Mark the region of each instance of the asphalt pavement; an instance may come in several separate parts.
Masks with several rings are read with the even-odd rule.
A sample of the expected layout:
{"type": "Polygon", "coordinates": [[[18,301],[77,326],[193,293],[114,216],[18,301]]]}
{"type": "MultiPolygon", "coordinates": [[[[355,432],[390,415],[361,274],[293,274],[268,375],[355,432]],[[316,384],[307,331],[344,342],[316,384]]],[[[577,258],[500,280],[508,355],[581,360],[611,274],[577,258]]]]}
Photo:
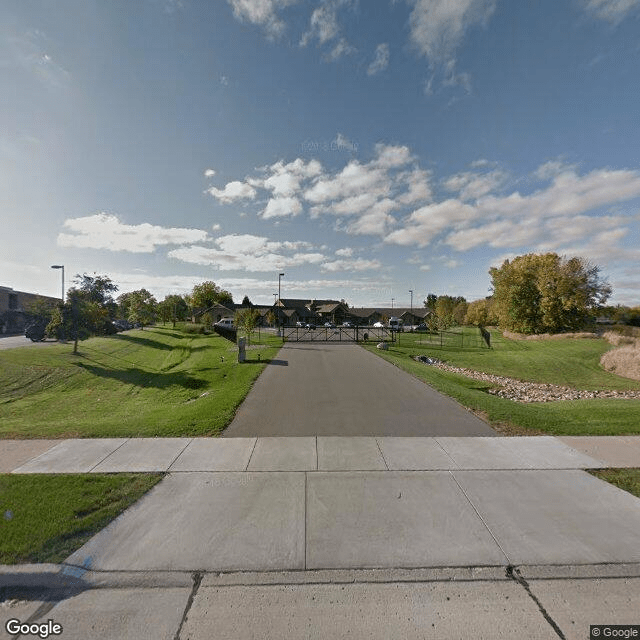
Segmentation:
{"type": "Polygon", "coordinates": [[[289,343],[284,345],[256,382],[230,424],[223,433],[223,437],[276,436],[495,436],[496,432],[484,422],[453,400],[439,393],[421,381],[355,344],[309,343],[289,343]]]}

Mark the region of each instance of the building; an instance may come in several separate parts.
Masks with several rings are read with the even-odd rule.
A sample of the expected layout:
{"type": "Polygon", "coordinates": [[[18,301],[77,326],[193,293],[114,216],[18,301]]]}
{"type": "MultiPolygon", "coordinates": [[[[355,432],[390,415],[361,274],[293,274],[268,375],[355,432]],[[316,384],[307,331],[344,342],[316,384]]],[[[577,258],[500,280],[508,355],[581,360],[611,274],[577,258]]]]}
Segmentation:
{"type": "Polygon", "coordinates": [[[60,298],[55,298],[27,292],[17,291],[9,287],[0,286],[0,333],[23,333],[32,315],[30,312],[31,306],[39,301],[43,301],[52,307],[61,302],[60,298]]]}

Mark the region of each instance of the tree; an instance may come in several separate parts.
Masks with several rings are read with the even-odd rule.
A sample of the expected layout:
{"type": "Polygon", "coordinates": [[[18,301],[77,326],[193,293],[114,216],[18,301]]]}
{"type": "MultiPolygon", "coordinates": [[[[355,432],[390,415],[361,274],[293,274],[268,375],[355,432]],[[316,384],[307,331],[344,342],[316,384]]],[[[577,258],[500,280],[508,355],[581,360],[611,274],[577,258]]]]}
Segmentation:
{"type": "Polygon", "coordinates": [[[246,333],[249,344],[250,342],[250,336],[260,321],[260,314],[257,309],[247,308],[246,309],[238,310],[235,316],[235,322],[236,326],[242,329],[246,333]]]}
{"type": "Polygon", "coordinates": [[[164,323],[172,320],[175,328],[176,321],[182,321],[186,320],[189,309],[187,303],[183,296],[173,294],[171,295],[165,296],[164,300],[157,304],[157,312],[164,323]]]}
{"type": "Polygon", "coordinates": [[[590,315],[610,297],[612,290],[608,283],[599,277],[600,269],[579,257],[565,258],[553,253],[541,254],[529,254],[505,261],[500,268],[491,268],[489,272],[491,276],[496,315],[502,328],[526,334],[576,330],[583,327],[590,315]]]}
{"type": "Polygon", "coordinates": [[[436,294],[430,293],[424,302],[425,308],[429,309],[430,311],[434,311],[435,307],[438,297],[436,294]]]}
{"type": "Polygon", "coordinates": [[[216,304],[234,304],[231,293],[222,289],[212,281],[206,281],[200,284],[195,285],[190,296],[190,305],[195,308],[206,309],[216,304]]]}
{"type": "Polygon", "coordinates": [[[252,307],[253,305],[250,300],[248,296],[249,295],[245,295],[241,303],[243,307],[252,307]]]}
{"type": "Polygon", "coordinates": [[[117,298],[118,300],[122,314],[131,322],[135,324],[140,324],[142,329],[147,325],[152,323],[155,319],[155,314],[157,302],[155,298],[150,292],[143,288],[139,290],[123,294],[117,298]]]}

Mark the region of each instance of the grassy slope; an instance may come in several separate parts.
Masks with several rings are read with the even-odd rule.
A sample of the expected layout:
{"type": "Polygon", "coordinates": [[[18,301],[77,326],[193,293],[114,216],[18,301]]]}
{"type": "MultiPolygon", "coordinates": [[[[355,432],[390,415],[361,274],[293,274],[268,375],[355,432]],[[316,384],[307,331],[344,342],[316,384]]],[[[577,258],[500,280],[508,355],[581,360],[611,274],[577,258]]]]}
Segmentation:
{"type": "Polygon", "coordinates": [[[603,340],[570,339],[547,341],[511,341],[492,332],[492,349],[463,349],[420,344],[418,335],[402,334],[399,346],[395,345],[386,353],[373,347],[369,349],[487,418],[492,425],[501,426],[506,433],[547,433],[557,435],[597,435],[640,434],[640,400],[586,400],[563,402],[524,404],[498,398],[485,392],[491,385],[424,365],[411,359],[411,355],[424,354],[436,357],[450,364],[531,381],[546,382],[586,389],[640,389],[640,383],[606,372],[599,364],[600,355],[611,347],[603,340]]]}
{"type": "Polygon", "coordinates": [[[589,473],[618,487],[640,498],[640,469],[603,469],[599,470],[590,470],[589,473]]]}
{"type": "Polygon", "coordinates": [[[89,475],[0,475],[0,564],[10,564],[24,562],[60,562],[137,500],[162,478],[162,474],[129,474],[89,475]]]}
{"type": "Polygon", "coordinates": [[[271,339],[272,345],[248,351],[249,361],[239,366],[233,344],[218,336],[190,335],[167,328],[151,328],[103,338],[94,338],[80,344],[79,354],[74,356],[70,345],[52,345],[47,347],[14,349],[0,352],[0,437],[77,437],[217,435],[232,419],[236,409],[265,365],[264,361],[277,352],[276,340],[271,339]],[[260,352],[262,362],[256,362],[260,352]]]}

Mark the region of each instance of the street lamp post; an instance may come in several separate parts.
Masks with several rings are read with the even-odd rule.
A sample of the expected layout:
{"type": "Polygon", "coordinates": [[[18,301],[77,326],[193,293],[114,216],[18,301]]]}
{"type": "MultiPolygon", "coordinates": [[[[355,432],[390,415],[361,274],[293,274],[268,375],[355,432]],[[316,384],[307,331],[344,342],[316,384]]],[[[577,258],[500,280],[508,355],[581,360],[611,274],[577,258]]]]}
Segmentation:
{"type": "Polygon", "coordinates": [[[411,319],[411,323],[413,329],[413,314],[412,310],[413,304],[412,299],[413,301],[413,290],[409,290],[411,297],[410,307],[411,319]]]}
{"type": "Polygon", "coordinates": [[[393,310],[394,302],[395,298],[392,297],[391,300],[391,308],[393,312],[393,310]]]}
{"type": "Polygon", "coordinates": [[[279,335],[282,335],[282,328],[281,311],[282,307],[281,300],[281,278],[286,274],[282,273],[278,273],[278,303],[280,307],[278,317],[280,330],[279,331],[279,335]]]}
{"type": "Polygon", "coordinates": [[[63,304],[64,302],[64,265],[52,265],[51,268],[54,269],[59,269],[61,270],[61,274],[62,290],[61,288],[62,293],[61,297],[63,304]]]}

